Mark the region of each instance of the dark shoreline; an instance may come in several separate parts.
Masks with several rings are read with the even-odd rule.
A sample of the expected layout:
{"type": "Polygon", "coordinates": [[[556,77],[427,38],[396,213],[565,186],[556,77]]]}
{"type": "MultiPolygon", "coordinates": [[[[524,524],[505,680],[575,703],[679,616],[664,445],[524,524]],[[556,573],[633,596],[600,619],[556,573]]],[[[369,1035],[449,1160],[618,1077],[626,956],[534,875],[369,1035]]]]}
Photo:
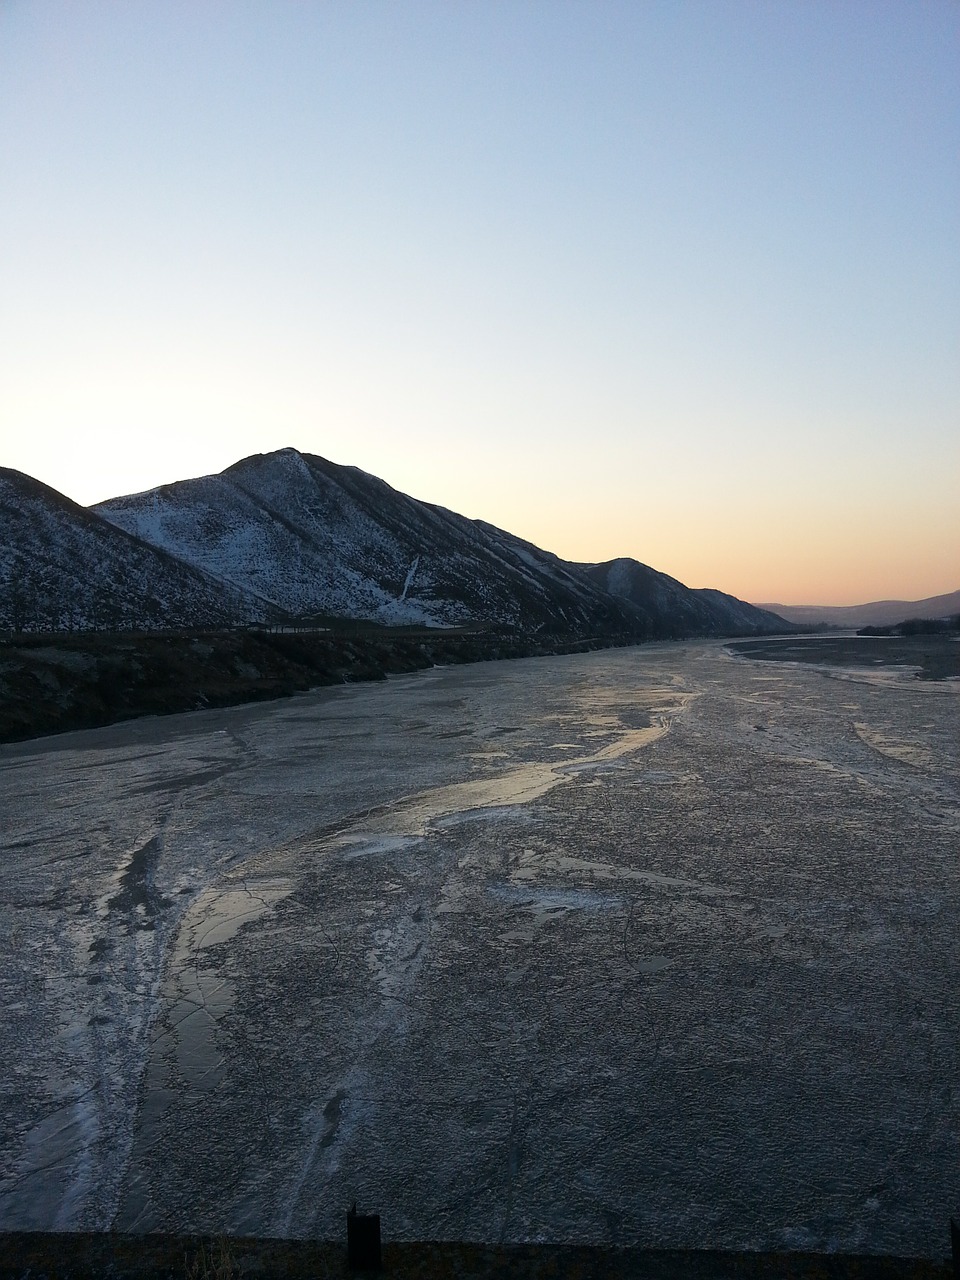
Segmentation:
{"type": "Polygon", "coordinates": [[[924,680],[939,680],[960,676],[960,641],[947,634],[923,634],[912,636],[883,636],[841,635],[799,636],[731,641],[725,646],[733,652],[748,659],[834,666],[871,668],[892,666],[917,667],[917,678],[924,680]]]}
{"type": "MultiPolygon", "coordinates": [[[[143,716],[239,705],[290,696],[313,688],[364,681],[446,665],[583,652],[642,644],[643,636],[607,635],[587,637],[535,636],[492,630],[432,631],[415,628],[356,627],[318,631],[225,630],[154,633],[48,633],[17,636],[0,641],[0,744],[107,725],[143,716]]],[[[918,678],[930,681],[960,676],[960,643],[944,636],[881,637],[798,635],[780,638],[729,639],[726,648],[743,658],[843,666],[916,666],[918,678]]]]}
{"type": "MultiPolygon", "coordinates": [[[[562,1244],[487,1245],[452,1242],[385,1243],[382,1276],[387,1280],[601,1280],[761,1280],[762,1276],[790,1280],[947,1280],[953,1271],[948,1261],[868,1255],[740,1252],[712,1250],[654,1250],[562,1244]]],[[[345,1245],[332,1242],[243,1238],[203,1239],[194,1236],[27,1232],[0,1234],[0,1280],[100,1280],[104,1278],[136,1280],[232,1280],[242,1275],[304,1280],[345,1278],[357,1274],[348,1270],[345,1245]]]]}
{"type": "Polygon", "coordinates": [[[635,636],[566,637],[534,636],[480,630],[438,633],[414,628],[357,628],[323,631],[282,631],[238,630],[155,633],[54,633],[20,636],[0,642],[0,743],[15,742],[52,734],[107,725],[142,716],[237,705],[289,696],[316,687],[375,680],[443,665],[581,652],[640,643],[635,636]]]}

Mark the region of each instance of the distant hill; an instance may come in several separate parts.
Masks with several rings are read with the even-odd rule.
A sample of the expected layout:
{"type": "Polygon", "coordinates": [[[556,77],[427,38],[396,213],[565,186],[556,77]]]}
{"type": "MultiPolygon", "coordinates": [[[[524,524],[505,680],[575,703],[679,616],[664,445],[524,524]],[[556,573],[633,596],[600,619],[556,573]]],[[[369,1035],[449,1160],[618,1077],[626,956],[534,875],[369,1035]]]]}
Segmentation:
{"type": "Polygon", "coordinates": [[[691,589],[675,579],[631,558],[620,558],[607,562],[581,566],[588,575],[612,594],[627,600],[660,622],[661,626],[677,637],[688,635],[738,635],[784,633],[791,631],[791,624],[773,612],[745,603],[735,597],[714,589],[691,589]]]}
{"type": "Polygon", "coordinates": [[[756,607],[774,612],[793,623],[806,626],[812,625],[837,626],[845,628],[857,628],[863,626],[886,626],[912,618],[934,618],[951,616],[960,613],[960,590],[950,593],[916,601],[886,600],[850,606],[794,606],[778,604],[764,604],[756,607]]]}
{"type": "Polygon", "coordinates": [[[0,628],[19,630],[196,628],[271,621],[354,619],[395,626],[492,628],[563,643],[603,638],[604,642],[702,635],[741,635],[790,629],[786,622],[719,591],[696,591],[631,559],[590,566],[568,562],[502,529],[411,498],[365,472],[291,449],[246,458],[215,475],[182,481],[84,508],[20,472],[0,471],[0,628]]]}

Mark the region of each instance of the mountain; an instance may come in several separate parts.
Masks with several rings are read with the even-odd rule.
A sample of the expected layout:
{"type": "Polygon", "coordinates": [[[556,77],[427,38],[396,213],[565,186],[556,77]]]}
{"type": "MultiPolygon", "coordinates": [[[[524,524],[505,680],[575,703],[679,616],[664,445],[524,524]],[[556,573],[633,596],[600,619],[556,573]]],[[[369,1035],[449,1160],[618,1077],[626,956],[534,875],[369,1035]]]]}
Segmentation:
{"type": "Polygon", "coordinates": [[[845,628],[856,628],[869,625],[878,626],[892,625],[913,618],[936,618],[953,616],[960,613],[960,590],[950,593],[915,601],[885,600],[850,606],[793,606],[777,604],[758,605],[759,609],[772,610],[792,623],[808,626],[837,626],[845,628]]]}
{"type": "Polygon", "coordinates": [[[0,628],[19,630],[109,629],[225,626],[239,617],[262,619],[270,615],[270,606],[249,593],[233,589],[111,524],[42,483],[18,471],[0,467],[0,628]]]}
{"type": "Polygon", "coordinates": [[[764,634],[791,631],[790,623],[770,611],[751,605],[718,590],[689,588],[677,580],[631,558],[619,558],[608,562],[581,566],[585,573],[606,591],[629,602],[657,621],[661,633],[674,637],[694,635],[729,635],[764,634]]]}
{"type": "Polygon", "coordinates": [[[386,624],[459,625],[479,622],[570,634],[607,633],[649,634],[650,619],[614,598],[566,562],[495,527],[410,498],[357,468],[336,465],[322,458],[287,449],[246,458],[218,474],[100,503],[92,510],[117,527],[242,590],[251,590],[291,616],[331,615],[370,619],[386,624]]]}
{"type": "Polygon", "coordinates": [[[353,618],[394,625],[491,627],[522,633],[540,643],[752,633],[790,629],[782,620],[717,591],[696,591],[635,561],[620,560],[604,565],[571,564],[495,526],[404,495],[373,475],[290,449],[245,458],[220,473],[114,499],[86,509],[20,472],[0,471],[0,627],[29,630],[102,628],[147,630],[225,626],[235,622],[353,618]]]}

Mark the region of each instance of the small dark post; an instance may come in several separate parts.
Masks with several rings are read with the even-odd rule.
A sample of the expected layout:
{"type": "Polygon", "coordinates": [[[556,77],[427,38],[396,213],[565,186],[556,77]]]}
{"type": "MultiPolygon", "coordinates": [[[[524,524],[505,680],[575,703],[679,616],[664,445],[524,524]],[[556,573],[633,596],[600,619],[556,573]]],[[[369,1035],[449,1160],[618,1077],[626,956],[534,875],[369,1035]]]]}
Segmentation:
{"type": "Polygon", "coordinates": [[[350,1269],[356,1271],[380,1271],[382,1266],[381,1249],[380,1215],[358,1215],[356,1211],[356,1201],[347,1213],[348,1263],[350,1269]]]}
{"type": "Polygon", "coordinates": [[[951,1217],[950,1224],[953,1276],[954,1280],[960,1280],[960,1226],[955,1219],[951,1217]]]}

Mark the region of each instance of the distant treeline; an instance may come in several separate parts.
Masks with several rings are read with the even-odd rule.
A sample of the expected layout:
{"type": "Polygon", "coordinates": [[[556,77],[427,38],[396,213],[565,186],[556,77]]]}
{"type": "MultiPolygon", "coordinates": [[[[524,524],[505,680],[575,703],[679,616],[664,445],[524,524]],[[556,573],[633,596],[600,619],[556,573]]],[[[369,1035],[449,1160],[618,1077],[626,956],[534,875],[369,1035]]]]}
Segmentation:
{"type": "Polygon", "coordinates": [[[857,631],[858,636],[895,636],[900,637],[920,635],[937,635],[955,633],[960,633],[960,614],[945,618],[914,618],[886,626],[866,626],[857,631]]]}

